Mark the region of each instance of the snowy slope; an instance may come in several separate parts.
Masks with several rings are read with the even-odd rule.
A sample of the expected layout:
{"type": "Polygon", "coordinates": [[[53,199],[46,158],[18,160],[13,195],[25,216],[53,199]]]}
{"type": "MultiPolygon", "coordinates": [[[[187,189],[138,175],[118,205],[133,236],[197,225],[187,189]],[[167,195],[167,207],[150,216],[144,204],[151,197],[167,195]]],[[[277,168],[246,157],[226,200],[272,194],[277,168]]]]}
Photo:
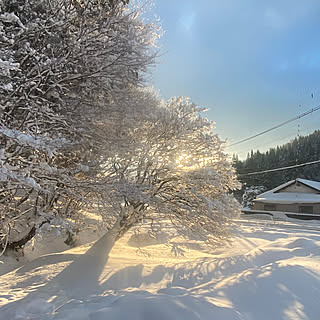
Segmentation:
{"type": "Polygon", "coordinates": [[[224,247],[210,253],[199,249],[195,243],[186,243],[184,256],[173,256],[165,244],[153,242],[145,236],[142,251],[137,251],[136,243],[130,235],[118,242],[108,255],[109,238],[104,238],[92,247],[87,245],[59,253],[42,256],[15,270],[0,277],[0,294],[1,300],[0,319],[130,319],[134,320],[147,319],[153,320],[172,319],[200,320],[213,319],[319,319],[320,309],[320,236],[319,230],[312,230],[314,224],[253,221],[240,221],[240,227],[231,247],[224,247]]]}

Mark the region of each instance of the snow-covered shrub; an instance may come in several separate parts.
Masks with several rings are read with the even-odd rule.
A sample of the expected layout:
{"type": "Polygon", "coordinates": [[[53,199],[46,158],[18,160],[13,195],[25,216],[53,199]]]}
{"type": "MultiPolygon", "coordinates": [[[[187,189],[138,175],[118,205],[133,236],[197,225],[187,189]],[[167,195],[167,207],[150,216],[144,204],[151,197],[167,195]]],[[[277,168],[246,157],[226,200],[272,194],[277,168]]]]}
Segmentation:
{"type": "Polygon", "coordinates": [[[260,194],[266,191],[266,187],[262,186],[250,186],[245,188],[244,193],[242,197],[242,206],[245,208],[252,208],[253,204],[252,201],[260,194]]]}

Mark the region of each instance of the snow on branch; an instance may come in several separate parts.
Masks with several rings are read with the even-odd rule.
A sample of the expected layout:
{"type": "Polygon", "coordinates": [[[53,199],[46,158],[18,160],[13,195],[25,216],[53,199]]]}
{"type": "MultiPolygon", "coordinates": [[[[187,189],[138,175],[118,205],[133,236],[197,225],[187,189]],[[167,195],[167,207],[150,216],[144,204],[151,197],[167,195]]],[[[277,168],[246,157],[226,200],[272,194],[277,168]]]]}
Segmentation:
{"type": "Polygon", "coordinates": [[[2,183],[8,181],[15,181],[19,183],[21,185],[30,187],[35,189],[36,190],[41,191],[42,189],[40,185],[31,177],[27,177],[20,175],[19,175],[8,169],[4,167],[0,168],[0,183],[2,183]]]}
{"type": "Polygon", "coordinates": [[[17,24],[22,28],[26,28],[25,27],[22,23],[20,19],[15,13],[11,12],[10,13],[6,12],[6,13],[0,15],[0,20],[1,20],[8,23],[17,24]]]}
{"type": "Polygon", "coordinates": [[[37,136],[33,136],[29,134],[21,132],[17,130],[0,127],[0,133],[4,135],[8,138],[13,139],[20,145],[31,147],[40,150],[44,151],[48,153],[50,157],[55,153],[57,149],[61,148],[69,143],[65,138],[51,139],[45,136],[41,135],[37,136]]]}
{"type": "Polygon", "coordinates": [[[2,60],[0,57],[0,74],[6,76],[10,77],[10,71],[15,71],[19,70],[20,65],[19,63],[15,63],[11,61],[2,60]]]}

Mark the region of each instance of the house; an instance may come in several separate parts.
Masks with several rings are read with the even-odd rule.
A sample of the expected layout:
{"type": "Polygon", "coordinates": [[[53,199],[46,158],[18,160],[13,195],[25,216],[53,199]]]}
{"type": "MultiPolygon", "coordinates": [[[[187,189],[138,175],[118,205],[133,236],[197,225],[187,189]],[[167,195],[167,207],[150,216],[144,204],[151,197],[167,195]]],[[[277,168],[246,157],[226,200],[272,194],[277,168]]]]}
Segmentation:
{"type": "Polygon", "coordinates": [[[288,217],[293,217],[303,219],[320,219],[320,182],[312,181],[298,178],[283,184],[271,190],[258,195],[256,199],[253,202],[253,209],[243,209],[242,212],[248,214],[256,213],[267,214],[273,216],[277,216],[277,213],[284,213],[288,217]]]}

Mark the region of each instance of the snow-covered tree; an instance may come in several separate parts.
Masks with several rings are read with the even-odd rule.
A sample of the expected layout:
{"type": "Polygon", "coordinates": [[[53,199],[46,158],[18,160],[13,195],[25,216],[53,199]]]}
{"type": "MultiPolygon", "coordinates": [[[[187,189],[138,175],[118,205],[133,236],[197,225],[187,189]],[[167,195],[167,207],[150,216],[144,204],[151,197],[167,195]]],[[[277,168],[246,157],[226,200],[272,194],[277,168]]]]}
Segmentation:
{"type": "Polygon", "coordinates": [[[77,212],[82,205],[90,203],[89,196],[91,191],[96,189],[96,179],[100,166],[100,151],[104,148],[105,138],[101,131],[103,115],[112,113],[115,100],[122,96],[130,87],[141,84],[147,67],[153,62],[155,54],[152,48],[158,36],[158,29],[151,24],[144,23],[138,16],[138,11],[124,6],[129,1],[93,0],[1,0],[0,5],[0,215],[0,247],[7,245],[13,247],[22,245],[33,236],[40,225],[60,216],[66,217],[77,212]]]}
{"type": "MultiPolygon", "coordinates": [[[[216,134],[212,133],[213,123],[200,115],[203,110],[184,97],[173,98],[166,103],[160,101],[153,92],[147,89],[133,91],[131,95],[127,96],[127,101],[118,101],[125,110],[126,103],[131,111],[123,114],[115,127],[118,148],[111,157],[107,156],[105,160],[103,173],[106,189],[106,194],[105,198],[108,202],[109,208],[104,209],[104,217],[111,225],[117,223],[117,238],[121,237],[130,228],[144,221],[167,221],[171,223],[181,232],[186,235],[196,236],[213,244],[225,239],[229,234],[230,218],[235,217],[239,210],[239,204],[229,192],[240,187],[234,170],[226,154],[223,153],[223,143],[216,134]]],[[[108,125],[109,131],[113,125],[108,125]]]]}
{"type": "Polygon", "coordinates": [[[49,1],[27,0],[1,0],[0,5],[0,229],[0,247],[20,247],[35,235],[40,226],[46,222],[63,226],[69,216],[74,220],[80,210],[89,207],[100,211],[104,220],[116,233],[115,239],[121,237],[127,230],[143,221],[170,221],[182,233],[200,237],[213,244],[227,237],[230,218],[238,211],[238,204],[229,193],[239,187],[232,166],[222,149],[223,143],[212,131],[214,124],[201,116],[202,110],[185,98],[173,98],[164,104],[153,91],[142,87],[144,75],[155,56],[154,45],[159,35],[159,28],[140,19],[136,8],[126,6],[127,1],[113,0],[53,0],[49,1]]]}

